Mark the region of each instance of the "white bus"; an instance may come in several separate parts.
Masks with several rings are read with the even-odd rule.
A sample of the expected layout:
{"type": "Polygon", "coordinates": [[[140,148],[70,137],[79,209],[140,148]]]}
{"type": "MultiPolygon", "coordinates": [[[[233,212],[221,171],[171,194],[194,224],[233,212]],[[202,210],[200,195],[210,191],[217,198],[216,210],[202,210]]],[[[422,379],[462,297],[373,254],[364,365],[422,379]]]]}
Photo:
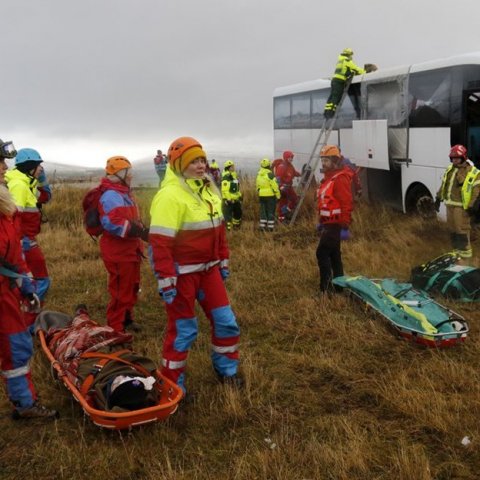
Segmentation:
{"type": "MultiPolygon", "coordinates": [[[[478,168],[480,164],[480,52],[428,62],[381,70],[355,77],[349,91],[338,113],[336,123],[328,141],[341,147],[343,155],[365,169],[364,181],[369,198],[401,209],[405,212],[418,210],[425,197],[434,198],[441,182],[442,175],[449,162],[448,156],[451,145],[460,143],[467,146],[470,158],[478,168]]],[[[323,123],[323,111],[330,89],[330,80],[321,79],[278,88],[274,92],[274,156],[279,157],[285,149],[295,152],[295,162],[299,168],[308,160],[323,123]]]]}

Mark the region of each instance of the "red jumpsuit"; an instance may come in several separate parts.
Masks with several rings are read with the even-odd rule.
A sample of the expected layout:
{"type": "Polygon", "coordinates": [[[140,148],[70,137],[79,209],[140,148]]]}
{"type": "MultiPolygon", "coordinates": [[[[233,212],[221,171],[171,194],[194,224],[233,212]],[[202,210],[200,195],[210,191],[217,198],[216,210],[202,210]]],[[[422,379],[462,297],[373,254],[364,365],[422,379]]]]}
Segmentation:
{"type": "Polygon", "coordinates": [[[291,161],[282,159],[274,161],[274,173],[279,185],[281,197],[277,204],[277,214],[279,221],[284,221],[287,216],[294,210],[297,204],[298,197],[293,187],[293,179],[300,176],[300,173],[296,170],[291,161]]]}
{"type": "Polygon", "coordinates": [[[100,240],[100,248],[102,258],[109,275],[108,286],[110,297],[106,315],[108,325],[116,331],[124,331],[126,325],[133,322],[133,309],[137,301],[140,279],[140,264],[143,253],[143,244],[132,226],[134,224],[142,226],[137,205],[132,197],[128,186],[111,182],[108,178],[103,178],[101,184],[106,191],[102,194],[99,204],[99,211],[104,231],[100,240]]]}
{"type": "MultiPolygon", "coordinates": [[[[6,385],[8,397],[13,404],[21,409],[31,407],[36,400],[37,396],[32,382],[29,363],[33,353],[33,347],[32,338],[20,307],[21,294],[14,280],[0,273],[0,370],[6,385]]],[[[19,218],[17,214],[13,215],[0,211],[0,258],[16,268],[19,273],[27,273],[27,268],[23,259],[21,250],[19,218]]],[[[0,185],[0,196],[7,195],[6,189],[0,185]]]]}

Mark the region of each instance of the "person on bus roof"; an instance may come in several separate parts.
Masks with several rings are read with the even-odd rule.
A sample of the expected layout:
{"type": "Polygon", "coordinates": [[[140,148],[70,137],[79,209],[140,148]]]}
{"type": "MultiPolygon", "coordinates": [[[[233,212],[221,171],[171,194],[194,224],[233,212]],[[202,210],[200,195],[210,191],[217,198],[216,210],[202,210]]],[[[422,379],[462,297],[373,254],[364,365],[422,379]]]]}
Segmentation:
{"type": "Polygon", "coordinates": [[[357,66],[352,59],[354,51],[350,48],[345,48],[341,53],[338,58],[334,74],[331,83],[331,90],[324,109],[324,117],[328,119],[334,116],[337,106],[341,99],[344,90],[345,84],[350,78],[356,75],[364,74],[365,70],[357,66]]]}
{"type": "Polygon", "coordinates": [[[480,207],[480,170],[475,167],[468,161],[467,154],[467,150],[465,146],[458,144],[452,147],[449,155],[451,164],[445,171],[440,188],[436,195],[435,206],[437,213],[443,200],[447,208],[447,224],[450,230],[451,242],[454,251],[463,259],[471,258],[473,254],[470,241],[471,223],[470,217],[475,216],[480,207]]]}

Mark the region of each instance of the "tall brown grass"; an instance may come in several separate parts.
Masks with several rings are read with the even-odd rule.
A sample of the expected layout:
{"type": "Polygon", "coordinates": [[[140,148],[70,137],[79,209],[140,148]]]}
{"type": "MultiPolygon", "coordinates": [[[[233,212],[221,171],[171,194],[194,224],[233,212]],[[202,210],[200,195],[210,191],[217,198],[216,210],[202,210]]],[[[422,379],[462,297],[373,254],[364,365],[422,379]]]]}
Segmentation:
{"type": "MultiPolygon", "coordinates": [[[[33,363],[33,377],[44,402],[59,409],[62,417],[53,423],[11,421],[8,402],[1,393],[0,478],[5,479],[216,479],[392,479],[411,480],[480,478],[479,431],[480,395],[479,314],[477,306],[447,303],[468,318],[472,334],[463,346],[442,351],[419,348],[395,337],[382,320],[344,296],[320,298],[318,292],[318,272],[315,259],[316,239],[312,197],[307,200],[303,216],[293,228],[279,226],[271,236],[256,231],[258,217],[255,194],[250,184],[245,193],[245,221],[241,231],[230,233],[232,274],[227,287],[242,330],[242,372],[247,383],[243,391],[235,391],[217,384],[210,365],[208,323],[199,311],[201,332],[189,356],[187,385],[195,395],[195,402],[184,406],[167,421],[120,433],[103,431],[90,422],[66,390],[51,378],[49,366],[38,348],[33,363]],[[473,443],[465,447],[460,442],[467,435],[473,443]]],[[[63,187],[54,191],[54,200],[46,209],[49,220],[40,236],[52,279],[47,308],[69,313],[78,302],[88,303],[92,316],[103,323],[107,300],[106,275],[98,254],[98,246],[82,231],[80,203],[84,191],[63,187]]],[[[449,249],[448,236],[444,224],[411,217],[378,206],[362,204],[356,209],[352,227],[353,239],[343,245],[344,262],[347,273],[407,280],[411,267],[449,249]]],[[[159,362],[166,315],[156,292],[154,278],[145,262],[142,272],[142,294],[135,314],[145,330],[135,337],[135,348],[159,362]]],[[[145,219],[154,191],[138,191],[137,195],[145,219]]],[[[478,240],[473,247],[479,253],[478,240]]]]}

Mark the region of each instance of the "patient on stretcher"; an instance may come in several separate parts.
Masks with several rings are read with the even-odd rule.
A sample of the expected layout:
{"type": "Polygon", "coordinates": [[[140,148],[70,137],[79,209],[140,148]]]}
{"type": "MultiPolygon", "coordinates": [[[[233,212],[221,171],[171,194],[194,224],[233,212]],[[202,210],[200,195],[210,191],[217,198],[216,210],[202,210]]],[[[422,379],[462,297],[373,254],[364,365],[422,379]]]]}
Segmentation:
{"type": "Polygon", "coordinates": [[[107,326],[100,325],[89,317],[86,307],[81,304],[77,309],[74,317],[58,312],[44,311],[39,314],[35,323],[35,331],[43,330],[48,348],[69,379],[93,407],[102,410],[114,412],[130,411],[150,407],[157,403],[159,396],[156,373],[156,366],[151,360],[132,351],[131,346],[133,338],[131,334],[118,332],[107,326]]]}

